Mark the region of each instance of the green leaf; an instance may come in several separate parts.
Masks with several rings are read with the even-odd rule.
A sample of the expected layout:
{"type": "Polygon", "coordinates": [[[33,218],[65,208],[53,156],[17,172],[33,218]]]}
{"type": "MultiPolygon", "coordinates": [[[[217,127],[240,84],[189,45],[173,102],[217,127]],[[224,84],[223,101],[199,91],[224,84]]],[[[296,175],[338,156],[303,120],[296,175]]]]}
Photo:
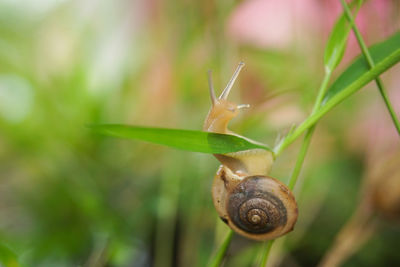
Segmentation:
{"type": "Polygon", "coordinates": [[[350,30],[350,26],[348,23],[344,14],[342,14],[339,18],[335,24],[329,37],[325,48],[324,57],[324,61],[325,67],[327,72],[330,72],[334,70],[340,62],[343,57],[347,42],[348,37],[350,30]]]}
{"type": "MultiPolygon", "coordinates": [[[[325,67],[327,72],[332,72],[342,60],[345,51],[348,38],[351,29],[351,25],[348,22],[344,11],[343,13],[338,19],[335,24],[329,37],[325,48],[324,57],[324,61],[325,67]]],[[[362,4],[362,1],[358,0],[354,0],[348,5],[351,7],[357,4],[356,10],[354,17],[357,13],[362,4]]]]}
{"type": "Polygon", "coordinates": [[[286,136],[274,149],[275,155],[279,155],[285,148],[293,142],[305,131],[314,125],[320,118],[345,99],[353,94],[397,63],[400,61],[400,33],[396,33],[391,37],[383,42],[375,45],[370,48],[370,53],[376,64],[373,68],[369,69],[369,66],[363,56],[360,57],[343,72],[332,85],[328,91],[324,99],[320,108],[318,109],[297,127],[291,134],[286,136]]]}
{"type": "Polygon", "coordinates": [[[270,151],[272,150],[265,145],[253,141],[236,136],[199,131],[175,129],[157,128],[153,128],[111,124],[101,124],[99,125],[89,125],[90,128],[97,133],[110,136],[122,138],[135,139],[168,146],[183,150],[206,153],[218,154],[222,154],[258,148],[270,151]]]}
{"type": "Polygon", "coordinates": [[[368,64],[362,55],[342,73],[332,85],[328,91],[324,101],[323,105],[329,105],[336,104],[362,87],[366,84],[374,79],[391,67],[399,61],[400,47],[400,33],[397,33],[385,41],[373,46],[369,49],[372,57],[376,65],[374,68],[370,69],[368,64]]]}

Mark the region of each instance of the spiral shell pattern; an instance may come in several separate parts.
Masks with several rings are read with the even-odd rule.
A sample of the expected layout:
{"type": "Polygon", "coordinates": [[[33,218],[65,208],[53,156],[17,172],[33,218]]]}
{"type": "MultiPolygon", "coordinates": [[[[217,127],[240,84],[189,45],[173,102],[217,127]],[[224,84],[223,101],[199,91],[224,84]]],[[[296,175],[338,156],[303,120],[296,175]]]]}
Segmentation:
{"type": "Polygon", "coordinates": [[[242,180],[230,193],[226,203],[230,224],[233,229],[240,233],[245,233],[254,239],[262,240],[275,238],[284,234],[292,230],[297,217],[297,206],[293,196],[284,184],[273,178],[262,176],[250,176],[242,180]]]}

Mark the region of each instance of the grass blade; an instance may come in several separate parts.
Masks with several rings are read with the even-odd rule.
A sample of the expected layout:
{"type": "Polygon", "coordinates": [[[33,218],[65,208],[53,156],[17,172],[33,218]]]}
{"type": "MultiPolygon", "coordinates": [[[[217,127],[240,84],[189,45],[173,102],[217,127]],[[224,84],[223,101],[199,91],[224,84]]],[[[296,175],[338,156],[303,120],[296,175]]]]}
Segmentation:
{"type": "Polygon", "coordinates": [[[324,54],[324,64],[327,72],[331,72],[340,62],[343,57],[345,49],[347,43],[347,39],[350,28],[348,24],[344,15],[342,15],[338,20],[335,25],[331,33],[327,42],[324,54]]]}
{"type": "Polygon", "coordinates": [[[276,156],[280,154],[285,148],[293,142],[305,131],[311,127],[322,117],[334,107],[380,75],[400,61],[400,33],[397,33],[385,41],[371,47],[370,50],[371,55],[375,62],[375,66],[370,69],[364,57],[360,57],[342,73],[329,89],[322,103],[321,107],[294,130],[291,134],[286,136],[279,145],[275,147],[274,151],[276,156]]]}
{"type": "Polygon", "coordinates": [[[178,129],[156,128],[132,126],[115,124],[101,124],[97,125],[90,125],[89,128],[95,132],[101,134],[120,138],[135,139],[168,146],[179,149],[189,151],[216,154],[221,154],[259,148],[260,149],[271,151],[271,149],[261,143],[253,142],[251,140],[242,138],[237,136],[199,131],[178,129]]]}
{"type": "MultiPolygon", "coordinates": [[[[338,19],[335,24],[331,32],[325,47],[324,56],[324,64],[327,72],[332,72],[338,65],[341,61],[343,57],[346,47],[348,36],[351,28],[349,24],[346,19],[346,15],[344,12],[338,19]]],[[[357,1],[351,1],[350,7],[358,3],[358,8],[357,6],[356,13],[357,13],[362,3],[360,1],[356,2],[357,1]]]]}
{"type": "Polygon", "coordinates": [[[263,252],[261,261],[260,266],[261,267],[266,267],[269,257],[271,249],[272,246],[275,241],[276,240],[268,240],[270,241],[266,241],[264,244],[262,252],[263,252]]]}
{"type": "MultiPolygon", "coordinates": [[[[365,57],[361,56],[339,76],[337,80],[333,84],[327,93],[326,97],[324,99],[323,105],[325,105],[335,97],[344,91],[348,91],[350,87],[358,84],[363,86],[365,78],[369,78],[365,82],[369,82],[377,77],[400,60],[398,60],[398,55],[400,48],[400,33],[396,33],[395,35],[383,42],[373,46],[370,49],[370,53],[375,63],[374,67],[370,69],[365,57]],[[376,67],[380,64],[379,68],[376,67]]],[[[356,91],[362,87],[356,86],[356,91]]]]}
{"type": "Polygon", "coordinates": [[[219,267],[224,258],[226,252],[228,248],[234,233],[232,230],[229,230],[229,231],[222,243],[216,252],[216,253],[207,266],[210,267],[219,267]]]}
{"type": "MultiPolygon", "coordinates": [[[[367,62],[370,68],[374,67],[375,64],[363,39],[361,34],[356,25],[353,17],[345,1],[341,0],[342,5],[345,11],[347,18],[351,24],[357,40],[367,62]]],[[[380,77],[376,77],[375,81],[389,113],[395,126],[400,136],[400,123],[398,119],[391,103],[387,94],[386,90],[380,77]]],[[[362,3],[362,0],[359,1],[362,3]]]]}

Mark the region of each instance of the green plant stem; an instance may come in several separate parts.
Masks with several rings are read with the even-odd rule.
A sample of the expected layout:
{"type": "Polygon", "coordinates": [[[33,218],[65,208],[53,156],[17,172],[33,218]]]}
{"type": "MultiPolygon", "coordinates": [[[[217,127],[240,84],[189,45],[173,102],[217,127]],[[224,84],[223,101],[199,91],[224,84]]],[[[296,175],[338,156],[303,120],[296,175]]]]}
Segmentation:
{"type": "Polygon", "coordinates": [[[375,78],[376,73],[380,73],[387,69],[400,59],[400,49],[389,56],[389,60],[379,63],[375,67],[364,74],[355,82],[351,84],[343,90],[333,96],[319,108],[317,112],[313,115],[311,115],[291,133],[285,137],[283,141],[279,145],[274,148],[274,152],[276,157],[288,146],[296,140],[303,132],[307,130],[311,127],[321,118],[334,107],[348,97],[354,93],[360,88],[375,78]]]}
{"type": "MultiPolygon", "coordinates": [[[[313,133],[315,129],[315,125],[308,129],[303,140],[297,159],[295,165],[294,169],[288,184],[289,189],[292,191],[296,184],[309,146],[313,133]]],[[[313,114],[317,111],[321,104],[324,96],[325,96],[331,76],[332,72],[327,69],[324,76],[323,80],[319,89],[316,101],[315,101],[313,109],[311,114],[313,114]]],[[[274,240],[266,242],[265,248],[261,262],[260,267],[264,267],[266,265],[271,247],[272,247],[274,240]]]]}
{"type": "Polygon", "coordinates": [[[304,137],[298,156],[293,170],[292,175],[289,181],[288,186],[290,190],[293,190],[297,182],[305,157],[308,150],[309,145],[311,141],[312,136],[314,132],[316,125],[315,125],[310,128],[309,128],[304,137]]]}
{"type": "MultiPolygon", "coordinates": [[[[293,172],[288,184],[288,186],[292,191],[296,183],[302,167],[311,139],[313,133],[315,129],[315,125],[308,129],[305,135],[299,152],[293,172]]],[[[332,71],[327,69],[320,87],[318,93],[311,115],[315,114],[321,105],[323,99],[326,93],[328,86],[332,73],[332,71]]]]}
{"type": "Polygon", "coordinates": [[[266,242],[265,241],[264,246],[263,253],[261,261],[260,267],[265,267],[267,263],[270,253],[271,248],[275,240],[271,240],[266,242]]]}
{"type": "MultiPolygon", "coordinates": [[[[373,58],[372,58],[359,30],[358,29],[354,21],[354,18],[348,6],[344,0],[340,0],[347,18],[354,32],[359,45],[366,60],[370,68],[373,68],[375,65],[373,58]]],[[[382,81],[379,76],[375,78],[376,84],[383,99],[390,115],[398,133],[400,136],[400,123],[396,115],[392,105],[389,99],[385,88],[382,81]]],[[[362,0],[359,1],[362,3],[362,0]]]]}
{"type": "Polygon", "coordinates": [[[325,73],[324,77],[318,92],[317,98],[314,104],[311,115],[312,114],[313,114],[318,110],[321,105],[323,99],[325,95],[328,88],[328,85],[332,74],[332,70],[326,70],[325,73]]]}
{"type": "MultiPolygon", "coordinates": [[[[380,59],[379,63],[375,63],[375,66],[364,72],[355,80],[350,83],[346,84],[346,86],[328,97],[325,97],[320,107],[315,114],[313,114],[308,117],[293,131],[288,134],[274,149],[274,153],[277,158],[283,150],[292,143],[309,128],[313,126],[317,121],[333,108],[341,102],[356,92],[371,81],[398,62],[399,62],[400,58],[400,48],[396,48],[391,50],[389,54],[385,55],[384,60],[380,59]]],[[[360,60],[359,60],[352,64],[360,63],[360,60]]],[[[392,39],[393,42],[396,39],[392,39]]]]}
{"type": "Polygon", "coordinates": [[[216,252],[213,258],[211,259],[209,265],[208,263],[208,267],[216,267],[220,266],[221,263],[224,258],[226,252],[229,246],[229,245],[234,233],[232,230],[229,230],[229,231],[226,236],[222,243],[216,252]]]}

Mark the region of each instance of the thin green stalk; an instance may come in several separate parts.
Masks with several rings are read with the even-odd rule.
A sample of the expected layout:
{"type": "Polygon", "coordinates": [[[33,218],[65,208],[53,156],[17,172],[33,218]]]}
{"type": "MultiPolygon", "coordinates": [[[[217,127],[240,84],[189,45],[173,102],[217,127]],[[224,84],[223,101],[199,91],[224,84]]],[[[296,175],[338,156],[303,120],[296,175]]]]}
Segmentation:
{"type": "Polygon", "coordinates": [[[387,69],[392,63],[400,58],[400,50],[398,50],[390,56],[390,60],[381,63],[377,65],[371,70],[366,73],[362,76],[355,82],[350,85],[344,90],[338,93],[333,96],[326,102],[321,106],[315,114],[311,115],[298,126],[295,130],[285,137],[283,141],[279,145],[274,148],[274,153],[277,158],[283,150],[292,143],[302,134],[311,127],[328,112],[337,105],[345,99],[356,92],[360,88],[365,85],[372,80],[374,76],[382,71],[387,69]]]}
{"type": "Polygon", "coordinates": [[[293,131],[288,134],[274,149],[274,153],[277,158],[283,150],[292,143],[301,135],[311,127],[328,112],[344,100],[356,92],[371,81],[375,79],[378,75],[382,73],[391,67],[399,61],[400,57],[400,48],[392,51],[386,56],[384,60],[380,60],[374,67],[365,72],[355,80],[350,83],[346,85],[346,87],[336,92],[327,99],[316,112],[308,117],[293,131]]]}
{"type": "Polygon", "coordinates": [[[318,92],[317,98],[314,104],[311,115],[312,114],[313,114],[317,111],[320,106],[328,88],[328,86],[332,73],[332,71],[330,70],[326,70],[324,77],[318,92]]]}
{"type": "MultiPolygon", "coordinates": [[[[359,30],[358,29],[354,21],[354,18],[348,6],[344,0],[340,0],[341,2],[347,18],[352,28],[364,56],[370,68],[373,68],[375,65],[373,58],[372,58],[359,30]]],[[[400,136],[400,123],[396,115],[392,105],[389,99],[385,88],[380,77],[376,77],[375,80],[380,93],[384,101],[390,115],[398,133],[400,136]]],[[[362,3],[362,0],[359,1],[362,3]]]]}
{"type": "Polygon", "coordinates": [[[228,248],[234,232],[231,230],[229,230],[229,231],[221,245],[218,249],[208,265],[208,267],[216,267],[220,266],[221,263],[224,258],[226,252],[228,248]]]}
{"type": "MultiPolygon", "coordinates": [[[[313,133],[315,129],[316,125],[314,125],[308,129],[303,140],[298,156],[296,162],[293,172],[288,184],[288,186],[292,191],[295,186],[303,164],[311,139],[313,133]]],[[[332,70],[326,70],[324,77],[319,90],[318,95],[313,108],[311,115],[315,113],[319,108],[325,95],[328,88],[329,81],[332,74],[332,70]]]]}
{"type": "MultiPolygon", "coordinates": [[[[296,184],[298,178],[311,140],[312,135],[315,129],[315,125],[308,129],[303,140],[296,162],[293,172],[288,184],[289,189],[292,190],[296,184]]],[[[329,82],[332,72],[328,69],[325,74],[322,82],[311,114],[314,114],[319,108],[327,90],[329,82]]],[[[260,267],[266,266],[270,250],[273,244],[274,240],[270,240],[265,246],[265,250],[263,252],[263,256],[261,262],[260,267]]]]}
{"type": "MultiPolygon", "coordinates": [[[[318,110],[320,106],[328,88],[328,85],[332,74],[332,70],[326,70],[324,77],[318,92],[317,98],[314,104],[310,117],[318,110]]],[[[278,156],[280,153],[287,145],[283,146],[281,143],[275,151],[275,155],[278,156]]],[[[294,173],[299,172],[301,167],[302,161],[301,162],[296,162],[294,173]],[[300,165],[299,167],[297,163],[301,164],[300,165]]],[[[289,185],[296,182],[297,178],[293,178],[293,173],[289,183],[289,185]]],[[[307,130],[306,136],[304,140],[305,142],[309,132],[313,132],[310,127],[303,130],[307,130]]],[[[307,150],[307,147],[303,147],[305,145],[303,141],[301,152],[302,152],[304,148],[304,157],[307,150]]],[[[296,128],[295,132],[298,132],[300,128],[303,124],[296,128]]],[[[287,136],[284,141],[287,141],[288,138],[293,136],[293,134],[288,136],[287,136]]],[[[301,132],[292,140],[294,141],[302,132],[301,132]]],[[[299,156],[301,155],[300,153],[299,156]]],[[[298,160],[299,161],[299,157],[298,160]]]]}
{"type": "MultiPolygon", "coordinates": [[[[295,186],[299,175],[310,143],[312,135],[315,129],[315,125],[312,126],[312,127],[308,129],[303,140],[298,156],[296,162],[292,175],[289,181],[288,186],[292,191],[295,186]]],[[[320,106],[324,96],[325,96],[331,76],[332,72],[328,70],[325,75],[318,93],[317,99],[316,100],[311,114],[313,114],[317,111],[320,106]]]]}
{"type": "Polygon", "coordinates": [[[263,255],[261,261],[260,267],[265,267],[267,263],[269,256],[271,248],[275,240],[271,240],[269,241],[264,243],[264,248],[263,255]]]}
{"type": "Polygon", "coordinates": [[[298,155],[292,175],[289,181],[288,186],[290,190],[293,190],[297,182],[305,157],[308,150],[309,145],[311,141],[312,136],[314,132],[316,125],[315,125],[308,129],[308,130],[305,135],[298,155]]]}

